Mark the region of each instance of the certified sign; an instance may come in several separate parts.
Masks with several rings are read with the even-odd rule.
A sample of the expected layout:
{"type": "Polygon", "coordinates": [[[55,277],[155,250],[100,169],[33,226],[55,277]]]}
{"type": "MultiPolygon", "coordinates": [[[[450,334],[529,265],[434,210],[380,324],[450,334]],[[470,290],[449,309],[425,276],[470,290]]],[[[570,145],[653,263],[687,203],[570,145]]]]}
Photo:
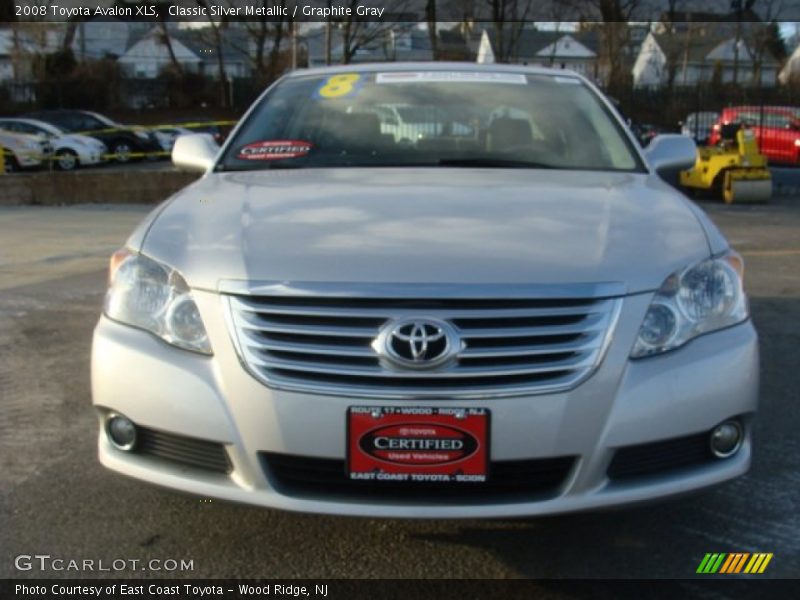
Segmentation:
{"type": "Polygon", "coordinates": [[[310,142],[299,140],[266,140],[248,144],[239,149],[237,158],[245,160],[259,160],[264,161],[296,158],[306,156],[313,146],[310,142]]]}
{"type": "Polygon", "coordinates": [[[489,412],[484,408],[382,407],[350,407],[348,415],[348,477],[353,480],[393,481],[414,483],[431,482],[453,483],[486,481],[488,472],[488,458],[489,412]]]}

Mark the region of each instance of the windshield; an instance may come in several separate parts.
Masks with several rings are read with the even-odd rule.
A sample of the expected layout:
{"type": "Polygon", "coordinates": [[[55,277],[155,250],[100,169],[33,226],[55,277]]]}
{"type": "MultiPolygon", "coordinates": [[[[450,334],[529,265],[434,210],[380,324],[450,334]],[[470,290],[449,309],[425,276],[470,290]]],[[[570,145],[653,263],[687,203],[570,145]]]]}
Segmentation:
{"type": "Polygon", "coordinates": [[[92,112],[88,112],[87,114],[93,117],[102,124],[112,128],[121,126],[120,124],[101,114],[92,112]]]}
{"type": "Polygon", "coordinates": [[[216,169],[223,170],[349,166],[469,166],[609,170],[644,170],[626,136],[596,94],[577,77],[479,71],[352,72],[286,79],[261,100],[231,142],[216,169]]]}
{"type": "Polygon", "coordinates": [[[61,135],[65,133],[63,129],[55,125],[47,123],[41,122],[37,122],[30,124],[34,127],[44,132],[54,135],[61,135]]]}

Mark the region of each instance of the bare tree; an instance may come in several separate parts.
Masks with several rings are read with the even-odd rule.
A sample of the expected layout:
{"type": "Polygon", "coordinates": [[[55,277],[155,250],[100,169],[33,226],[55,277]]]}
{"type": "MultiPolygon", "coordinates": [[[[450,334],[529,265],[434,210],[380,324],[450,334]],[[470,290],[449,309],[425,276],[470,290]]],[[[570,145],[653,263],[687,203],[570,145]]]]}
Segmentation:
{"type": "Polygon", "coordinates": [[[215,54],[217,59],[218,81],[220,100],[220,105],[223,107],[229,106],[227,73],[225,69],[224,50],[222,29],[225,25],[225,20],[215,21],[211,14],[211,5],[214,0],[195,0],[196,4],[204,8],[208,17],[208,21],[211,41],[215,48],[215,54]]]}
{"type": "Polygon", "coordinates": [[[363,2],[359,0],[347,0],[346,5],[350,7],[350,16],[340,19],[339,24],[341,34],[342,48],[341,63],[349,64],[358,50],[382,40],[387,40],[391,32],[400,32],[411,28],[415,23],[402,21],[403,12],[409,5],[409,0],[398,0],[392,4],[393,13],[397,18],[393,20],[392,15],[384,15],[383,20],[377,21],[356,15],[356,7],[363,2]]]}
{"type": "Polygon", "coordinates": [[[280,14],[272,16],[261,16],[243,22],[250,43],[248,47],[243,47],[234,40],[228,42],[251,61],[254,71],[265,81],[273,80],[278,74],[281,54],[284,42],[291,33],[291,17],[283,14],[291,15],[293,12],[294,0],[256,0],[263,8],[274,7],[280,9],[280,14]]]}
{"type": "Polygon", "coordinates": [[[533,0],[486,0],[495,34],[495,46],[494,50],[496,61],[501,62],[508,62],[519,53],[517,46],[524,22],[527,18],[534,4],[533,0]]]}
{"type": "Polygon", "coordinates": [[[157,35],[157,39],[161,44],[165,46],[169,55],[171,64],[174,71],[177,75],[183,75],[183,69],[181,64],[177,58],[173,47],[170,32],[163,18],[158,20],[158,26],[159,30],[157,35]]]}
{"type": "Polygon", "coordinates": [[[584,8],[595,18],[599,17],[601,24],[601,61],[604,67],[607,83],[610,88],[617,88],[626,84],[630,75],[628,71],[623,50],[630,42],[629,24],[643,0],[580,0],[584,8]]]}
{"type": "MultiPolygon", "coordinates": [[[[779,32],[777,24],[781,19],[781,15],[783,11],[783,2],[779,0],[755,0],[746,7],[751,9],[758,5],[764,23],[750,23],[745,38],[745,48],[752,66],[752,77],[751,82],[754,87],[761,84],[764,61],[771,56],[776,39],[779,40],[779,32]]],[[[775,60],[785,58],[780,56],[772,56],[775,60]]]]}
{"type": "Polygon", "coordinates": [[[437,2],[436,0],[426,0],[426,5],[425,10],[427,27],[433,60],[438,60],[439,56],[438,49],[437,20],[436,16],[437,14],[436,8],[437,2]]]}

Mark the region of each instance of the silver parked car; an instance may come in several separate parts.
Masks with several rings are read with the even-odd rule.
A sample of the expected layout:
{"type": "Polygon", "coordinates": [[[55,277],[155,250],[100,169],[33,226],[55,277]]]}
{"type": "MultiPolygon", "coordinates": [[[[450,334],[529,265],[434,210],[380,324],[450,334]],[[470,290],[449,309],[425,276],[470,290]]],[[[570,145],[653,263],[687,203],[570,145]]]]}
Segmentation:
{"type": "Polygon", "coordinates": [[[112,258],[109,290],[93,343],[92,390],[99,421],[99,458],[106,467],[134,478],[200,495],[296,511],[392,517],[496,517],[557,513],[653,500],[714,485],[745,473],[750,465],[752,419],[757,407],[758,346],[742,284],[743,262],[703,212],[658,178],[657,169],[687,167],[695,162],[695,143],[680,135],[658,136],[643,152],[606,99],[586,80],[567,71],[503,65],[397,63],[296,71],[282,78],[257,100],[221,149],[205,134],[181,136],[173,149],[174,163],[206,174],[153,211],[112,258]],[[436,134],[401,144],[382,131],[375,106],[413,106],[442,120],[436,134]]]}

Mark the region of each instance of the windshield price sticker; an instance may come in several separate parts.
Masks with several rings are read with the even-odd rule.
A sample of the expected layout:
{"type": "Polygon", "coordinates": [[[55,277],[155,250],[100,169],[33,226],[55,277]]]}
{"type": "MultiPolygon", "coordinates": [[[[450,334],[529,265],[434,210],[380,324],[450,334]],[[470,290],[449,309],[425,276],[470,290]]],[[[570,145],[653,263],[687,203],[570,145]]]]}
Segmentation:
{"type": "Polygon", "coordinates": [[[381,407],[350,407],[348,415],[348,476],[351,480],[420,483],[480,483],[487,481],[488,471],[489,411],[481,408],[381,407]]]}
{"type": "Polygon", "coordinates": [[[423,72],[399,72],[377,73],[376,84],[411,83],[461,82],[472,83],[527,84],[527,79],[524,74],[506,73],[495,72],[495,73],[463,71],[427,71],[423,72]]]}
{"type": "Polygon", "coordinates": [[[244,146],[238,152],[237,158],[245,160],[275,160],[296,158],[306,156],[314,145],[309,142],[298,140],[268,140],[251,143],[244,146]]]}

